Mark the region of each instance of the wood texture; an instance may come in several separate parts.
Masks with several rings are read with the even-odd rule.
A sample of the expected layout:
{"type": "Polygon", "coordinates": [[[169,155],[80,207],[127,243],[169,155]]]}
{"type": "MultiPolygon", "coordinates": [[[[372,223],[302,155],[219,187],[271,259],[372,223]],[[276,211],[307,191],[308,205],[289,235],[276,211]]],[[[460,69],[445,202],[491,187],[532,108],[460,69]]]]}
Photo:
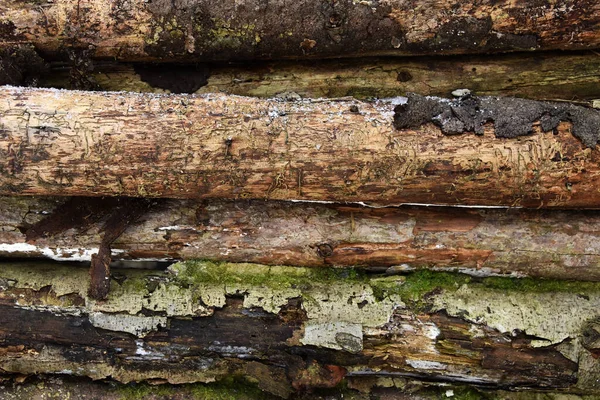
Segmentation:
{"type": "Polygon", "coordinates": [[[486,1],[475,4],[436,0],[409,2],[396,0],[384,2],[376,1],[355,2],[350,0],[327,2],[317,0],[260,2],[254,1],[241,3],[231,0],[216,3],[203,0],[170,2],[166,1],[92,1],[58,0],[48,3],[3,0],[0,4],[1,44],[32,43],[43,55],[66,58],[74,53],[95,58],[145,61],[162,59],[196,61],[262,58],[428,54],[455,54],[528,50],[573,49],[596,48],[600,43],[599,19],[600,11],[598,1],[486,1]]]}
{"type": "MultiPolygon", "coordinates": [[[[433,270],[457,270],[477,276],[502,275],[539,277],[572,280],[600,281],[600,248],[597,242],[597,233],[600,229],[600,217],[596,211],[560,211],[406,207],[377,209],[346,205],[253,201],[219,201],[170,200],[160,202],[140,217],[139,222],[129,227],[112,245],[112,260],[152,260],[207,259],[217,261],[252,262],[270,265],[291,265],[309,267],[358,267],[373,271],[387,270],[397,272],[422,268],[433,270]]],[[[53,231],[47,226],[47,234],[32,239],[24,234],[49,216],[54,220],[73,221],[77,208],[73,201],[68,201],[71,211],[63,206],[65,199],[0,197],[0,258],[50,258],[67,261],[88,261],[103,243],[105,216],[91,223],[75,221],[74,225],[53,231]]],[[[86,214],[102,216],[101,209],[88,209],[86,214]]]]}
{"type": "MultiPolygon", "coordinates": [[[[312,98],[326,97],[333,98],[351,96],[360,99],[394,97],[410,92],[436,96],[450,96],[451,92],[460,88],[468,88],[477,95],[513,96],[541,100],[558,99],[582,101],[600,98],[600,56],[594,52],[584,53],[523,53],[516,55],[437,57],[402,59],[385,58],[381,59],[323,60],[316,62],[268,62],[251,64],[188,66],[173,64],[142,67],[137,64],[95,63],[92,71],[85,73],[89,85],[103,91],[168,92],[222,93],[258,97],[291,97],[296,96],[312,98]]],[[[37,86],[70,89],[81,89],[81,85],[73,79],[73,66],[54,64],[53,68],[38,79],[37,86]]]]}
{"type": "Polygon", "coordinates": [[[386,280],[387,284],[375,291],[382,279],[356,280],[338,274],[335,279],[324,280],[313,275],[244,264],[224,265],[207,273],[202,264],[175,267],[167,273],[121,270],[110,296],[102,303],[85,297],[85,270],[50,265],[27,268],[4,264],[0,272],[0,371],[16,374],[66,374],[126,382],[153,381],[175,383],[208,382],[234,375],[249,378],[265,391],[285,398],[298,391],[333,387],[346,379],[367,380],[379,377],[410,378],[424,381],[466,383],[489,388],[567,390],[596,393],[592,378],[597,377],[597,369],[580,370],[595,359],[585,348],[569,345],[579,341],[587,319],[598,317],[598,287],[579,288],[577,293],[499,290],[472,283],[438,285],[434,275],[426,278],[424,289],[413,297],[399,297],[396,291],[419,284],[416,280],[386,280]],[[192,273],[184,268],[199,268],[192,273]]]}
{"type": "Polygon", "coordinates": [[[538,127],[531,135],[508,139],[495,137],[493,126],[488,125],[483,135],[445,135],[431,123],[414,129],[396,130],[392,124],[394,104],[389,102],[327,101],[322,100],[291,102],[220,95],[196,97],[170,95],[78,92],[5,87],[0,93],[1,134],[0,139],[0,195],[79,195],[88,196],[119,195],[144,197],[297,199],[327,201],[360,201],[384,205],[410,203],[545,207],[598,207],[598,150],[586,147],[570,133],[570,123],[561,123],[555,132],[540,132],[538,127]]]}

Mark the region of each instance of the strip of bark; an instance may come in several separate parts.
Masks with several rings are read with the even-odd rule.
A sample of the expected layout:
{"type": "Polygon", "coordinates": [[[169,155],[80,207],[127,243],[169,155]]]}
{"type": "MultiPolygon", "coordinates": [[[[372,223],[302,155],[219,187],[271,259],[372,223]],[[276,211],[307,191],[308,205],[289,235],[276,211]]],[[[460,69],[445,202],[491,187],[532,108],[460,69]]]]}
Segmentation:
{"type": "MultiPolygon", "coordinates": [[[[319,98],[324,97],[332,98],[350,96],[360,99],[395,97],[410,92],[436,96],[449,96],[454,89],[467,88],[479,95],[514,96],[539,100],[560,99],[581,101],[600,98],[600,58],[595,52],[585,53],[569,53],[502,55],[483,57],[433,57],[397,60],[391,59],[322,60],[318,62],[275,62],[231,65],[209,64],[186,66],[175,64],[140,65],[136,64],[96,63],[87,76],[102,91],[117,91],[189,93],[223,93],[247,96],[292,98],[297,97],[319,98]]],[[[38,80],[37,86],[70,89],[83,89],[72,81],[72,66],[55,64],[51,71],[38,80]]]]}
{"type": "MultiPolygon", "coordinates": [[[[235,262],[253,262],[271,265],[358,267],[370,270],[386,270],[400,272],[412,269],[455,270],[478,276],[505,275],[600,281],[600,250],[596,234],[600,227],[600,218],[595,211],[560,211],[406,207],[377,209],[357,206],[255,201],[219,201],[168,200],[149,211],[112,243],[112,260],[152,260],[205,259],[235,262]]],[[[30,242],[22,231],[28,232],[49,214],[56,220],[71,218],[62,205],[65,199],[2,197],[0,205],[0,257],[33,258],[49,257],[59,260],[88,261],[101,245],[104,232],[102,219],[91,225],[86,224],[30,242]]]]}
{"type": "Polygon", "coordinates": [[[122,382],[161,380],[176,384],[219,380],[232,375],[250,377],[265,391],[284,397],[298,391],[335,386],[347,378],[397,377],[439,382],[458,382],[493,388],[534,388],[596,391],[597,369],[582,370],[595,359],[586,348],[570,344],[579,342],[587,319],[598,318],[598,288],[579,287],[575,293],[539,290],[522,292],[506,288],[499,290],[456,277],[397,280],[357,279],[331,271],[322,275],[312,275],[309,271],[238,264],[211,266],[199,262],[174,266],[167,274],[122,270],[119,285],[114,285],[106,302],[98,302],[86,297],[85,270],[50,265],[25,271],[17,265],[2,265],[0,293],[0,369],[8,374],[69,374],[100,379],[110,378],[122,382]]]}
{"type": "MultiPolygon", "coordinates": [[[[483,134],[448,135],[448,125],[441,124],[434,111],[439,109],[442,117],[449,107],[444,99],[421,101],[416,97],[406,120],[398,120],[401,110],[397,108],[395,124],[411,124],[414,128],[396,129],[392,121],[395,102],[323,101],[319,100],[294,102],[219,95],[198,96],[79,92],[5,87],[0,93],[0,172],[0,195],[52,195],[205,198],[253,198],[364,202],[383,205],[412,203],[544,207],[598,207],[599,153],[596,148],[598,111],[566,104],[519,100],[484,98],[490,109],[472,112],[495,116],[500,127],[479,118],[458,120],[464,130],[467,122],[483,134]],[[509,124],[504,124],[507,103],[515,110],[509,124]],[[584,140],[587,148],[573,133],[584,140]]],[[[478,107],[456,103],[467,114],[478,107]]]]}
{"type": "Polygon", "coordinates": [[[356,2],[349,0],[330,2],[307,0],[291,3],[280,0],[263,4],[259,1],[239,3],[232,0],[216,3],[203,0],[176,3],[165,1],[98,2],[94,1],[56,0],[41,6],[37,3],[9,0],[0,4],[1,44],[31,43],[43,54],[56,58],[72,56],[72,52],[88,53],[90,57],[116,59],[122,61],[176,60],[189,61],[324,57],[390,55],[490,53],[520,50],[583,49],[596,48],[600,43],[600,11],[598,2],[590,0],[580,1],[574,4],[572,0],[550,1],[485,1],[475,5],[454,1],[423,1],[408,3],[398,0],[383,2],[356,2]]]}

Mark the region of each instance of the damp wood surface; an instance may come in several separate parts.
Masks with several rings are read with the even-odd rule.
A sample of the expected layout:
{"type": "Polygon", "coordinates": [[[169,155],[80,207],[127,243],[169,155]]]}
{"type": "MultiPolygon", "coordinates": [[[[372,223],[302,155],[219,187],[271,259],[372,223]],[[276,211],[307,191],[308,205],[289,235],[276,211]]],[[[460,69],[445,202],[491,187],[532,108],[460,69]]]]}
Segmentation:
{"type": "Polygon", "coordinates": [[[201,61],[217,60],[390,55],[487,53],[521,50],[557,50],[597,48],[600,43],[600,4],[595,0],[525,1],[486,1],[475,4],[441,0],[405,2],[399,0],[385,1],[356,1],[350,0],[327,2],[316,0],[260,2],[254,1],[240,3],[232,0],[217,3],[201,0],[172,2],[135,0],[130,2],[57,0],[50,2],[3,0],[0,4],[0,45],[32,43],[40,54],[57,58],[67,58],[73,53],[95,58],[142,61],[162,60],[201,61]]]}
{"type": "Polygon", "coordinates": [[[4,263],[0,272],[0,367],[3,374],[44,374],[109,379],[124,383],[148,381],[176,384],[219,381],[234,376],[248,379],[265,392],[282,397],[317,388],[332,388],[350,380],[372,382],[373,378],[399,378],[394,384],[400,389],[405,378],[434,382],[467,384],[491,389],[550,390],[588,394],[598,393],[598,313],[600,298],[597,284],[544,284],[519,289],[508,280],[479,282],[457,275],[442,275],[364,277],[333,270],[317,273],[313,270],[245,264],[218,264],[191,262],[171,266],[166,272],[119,270],[106,302],[87,298],[87,270],[54,265],[22,266],[4,263]]]}
{"type": "MultiPolygon", "coordinates": [[[[424,95],[449,96],[455,89],[466,88],[479,95],[491,95],[512,96],[544,100],[557,99],[582,101],[600,98],[600,55],[593,52],[580,53],[521,53],[517,55],[438,57],[395,59],[391,58],[292,62],[270,62],[228,65],[220,64],[187,65],[169,64],[142,65],[136,64],[95,63],[91,71],[84,71],[87,85],[98,90],[113,91],[195,93],[223,93],[247,96],[292,98],[297,97],[317,98],[322,97],[333,98],[351,96],[361,99],[393,97],[412,92],[424,95]]],[[[46,73],[37,78],[37,86],[71,89],[81,89],[82,84],[73,78],[73,70],[77,66],[54,64],[46,73]]],[[[26,81],[27,75],[4,80],[6,84],[18,85],[26,81]]]]}
{"type": "MultiPolygon", "coordinates": [[[[66,398],[72,400],[87,400],[91,397],[106,400],[201,400],[212,399],[235,400],[277,400],[277,397],[261,391],[256,385],[245,381],[233,380],[208,384],[187,384],[179,385],[138,383],[124,384],[64,376],[47,376],[31,377],[17,375],[13,378],[6,378],[0,388],[0,395],[5,400],[28,400],[42,398],[66,398]]],[[[595,395],[565,394],[559,391],[527,390],[520,391],[498,390],[472,387],[462,384],[439,384],[408,379],[393,378],[349,379],[348,387],[307,391],[289,397],[295,400],[370,400],[374,398],[381,400],[438,400],[442,398],[500,400],[596,400],[595,395]]]]}
{"type": "MultiPolygon", "coordinates": [[[[596,211],[564,211],[475,209],[431,207],[368,208],[354,205],[333,205],[268,201],[229,201],[159,200],[119,237],[112,245],[112,260],[167,261],[186,259],[204,259],[234,262],[252,262],[270,265],[291,265],[305,267],[358,267],[365,270],[399,272],[424,268],[432,270],[456,270],[476,276],[504,275],[518,277],[528,276],[569,280],[600,281],[600,249],[597,242],[600,220],[596,211]]],[[[87,214],[99,216],[88,224],[81,221],[64,228],[59,221],[73,221],[78,199],[14,197],[1,197],[0,202],[0,258],[49,258],[62,261],[90,261],[102,243],[106,218],[102,218],[102,210],[86,210],[87,214]],[[25,234],[37,229],[41,234],[34,238],[25,234]]]]}
{"type": "MultiPolygon", "coordinates": [[[[532,130],[532,134],[510,138],[496,137],[493,123],[478,127],[484,134],[445,135],[434,123],[436,118],[413,128],[399,129],[394,128],[394,101],[373,102],[312,100],[296,101],[270,100],[216,94],[199,96],[88,92],[4,87],[0,92],[0,172],[0,195],[117,196],[191,198],[244,198],[362,202],[381,205],[408,203],[548,207],[599,207],[598,191],[599,152],[593,144],[597,139],[598,111],[578,107],[586,146],[574,135],[576,126],[552,117],[557,129],[543,133],[536,122],[518,118],[511,119],[517,136],[532,130]]],[[[546,108],[572,110],[572,105],[532,103],[526,103],[522,115],[535,120],[533,111],[546,108]]],[[[429,100],[444,109],[449,108],[444,100],[429,100]]],[[[401,123],[420,122],[417,117],[401,123]]]]}

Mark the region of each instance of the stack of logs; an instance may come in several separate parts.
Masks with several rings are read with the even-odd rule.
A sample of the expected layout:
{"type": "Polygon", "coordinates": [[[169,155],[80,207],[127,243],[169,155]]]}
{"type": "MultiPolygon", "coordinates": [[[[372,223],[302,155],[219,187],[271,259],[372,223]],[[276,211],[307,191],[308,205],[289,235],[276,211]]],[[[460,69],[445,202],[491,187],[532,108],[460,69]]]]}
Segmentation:
{"type": "Polygon", "coordinates": [[[463,2],[446,0],[271,0],[184,0],[0,0],[0,165],[0,397],[28,399],[37,396],[123,398],[251,398],[520,399],[567,395],[574,399],[600,397],[600,212],[600,80],[600,1],[544,0],[463,2]]]}

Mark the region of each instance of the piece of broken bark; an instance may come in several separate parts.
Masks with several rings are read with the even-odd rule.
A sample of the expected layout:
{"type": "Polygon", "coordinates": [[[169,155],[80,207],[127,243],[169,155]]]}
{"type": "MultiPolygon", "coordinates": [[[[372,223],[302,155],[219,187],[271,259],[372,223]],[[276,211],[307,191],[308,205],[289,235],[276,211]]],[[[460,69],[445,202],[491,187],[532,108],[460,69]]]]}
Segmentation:
{"type": "Polygon", "coordinates": [[[240,3],[230,0],[217,3],[200,0],[181,2],[135,0],[123,3],[65,0],[58,0],[40,5],[34,2],[7,0],[0,4],[0,46],[21,43],[33,44],[39,52],[54,58],[68,58],[69,50],[87,52],[94,58],[134,61],[172,60],[191,61],[391,55],[489,53],[513,51],[594,49],[600,45],[600,6],[594,1],[574,4],[572,0],[550,1],[487,1],[475,4],[443,1],[404,2],[399,0],[372,2],[307,0],[291,3],[279,0],[266,3],[257,1],[240,3]]]}
{"type": "MultiPolygon", "coordinates": [[[[447,208],[431,207],[369,208],[353,205],[251,201],[223,201],[167,200],[145,213],[112,243],[112,260],[161,261],[195,258],[236,262],[247,261],[270,265],[291,265],[311,267],[359,267],[365,270],[399,272],[413,269],[456,270],[479,276],[502,275],[600,281],[600,250],[596,234],[600,227],[600,218],[595,211],[562,211],[447,208]]],[[[51,258],[64,261],[88,261],[101,245],[104,233],[104,220],[75,229],[66,230],[28,244],[26,235],[21,232],[48,220],[47,215],[63,214],[65,198],[0,197],[0,258],[51,258]]]]}
{"type": "Polygon", "coordinates": [[[106,301],[98,302],[87,296],[86,270],[54,265],[31,267],[4,264],[0,270],[0,341],[0,368],[4,373],[33,374],[67,374],[124,382],[161,380],[176,384],[219,380],[233,374],[250,378],[263,390],[284,398],[297,390],[333,386],[345,379],[384,377],[411,378],[424,381],[466,383],[490,388],[563,390],[597,394],[598,360],[581,344],[590,324],[599,317],[600,289],[596,283],[541,281],[498,278],[475,281],[460,275],[423,273],[402,277],[368,277],[333,269],[321,270],[241,264],[218,264],[190,262],[171,266],[166,274],[157,271],[119,270],[121,277],[113,286],[106,301]]]}
{"type": "Polygon", "coordinates": [[[74,197],[65,202],[47,216],[26,229],[22,228],[25,232],[25,237],[27,244],[32,245],[42,238],[54,237],[68,231],[76,232],[86,231],[95,221],[104,220],[101,230],[102,239],[99,244],[97,253],[91,254],[90,279],[89,296],[97,300],[105,299],[110,289],[110,277],[111,245],[125,230],[128,226],[149,210],[152,202],[146,199],[128,198],[104,198],[74,197]]]}
{"type": "MultiPolygon", "coordinates": [[[[596,147],[600,114],[596,110],[560,103],[544,103],[522,100],[485,99],[486,112],[499,116],[507,101],[523,109],[515,110],[519,123],[511,122],[510,129],[474,118],[473,129],[484,134],[448,135],[434,124],[439,122],[432,110],[446,111],[447,99],[429,99],[421,109],[423,118],[412,119],[416,127],[402,130],[393,127],[393,109],[406,100],[368,102],[313,100],[295,101],[269,100],[221,95],[196,96],[82,92],[4,87],[0,92],[1,127],[0,132],[0,195],[55,195],[208,198],[212,197],[358,201],[386,205],[406,203],[562,207],[598,207],[598,151],[596,147]],[[548,115],[549,108],[558,111],[548,115]]],[[[412,107],[415,97],[410,97],[408,107],[412,107]]]]}

